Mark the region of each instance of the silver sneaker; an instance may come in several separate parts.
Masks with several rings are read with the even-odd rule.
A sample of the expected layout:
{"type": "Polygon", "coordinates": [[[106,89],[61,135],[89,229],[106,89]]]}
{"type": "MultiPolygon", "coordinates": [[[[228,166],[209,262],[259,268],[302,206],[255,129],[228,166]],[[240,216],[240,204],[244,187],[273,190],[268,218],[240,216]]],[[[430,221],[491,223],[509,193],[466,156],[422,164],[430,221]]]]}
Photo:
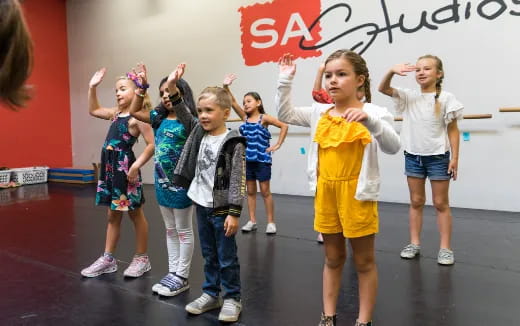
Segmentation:
{"type": "Polygon", "coordinates": [[[274,223],[268,223],[266,229],[266,234],[276,234],[277,230],[276,228],[276,224],[274,223]]]}
{"type": "Polygon", "coordinates": [[[414,258],[420,254],[420,247],[419,245],[411,244],[406,245],[400,254],[401,258],[407,259],[411,259],[414,258]]]}
{"type": "Polygon", "coordinates": [[[134,257],[128,268],[124,271],[124,276],[127,277],[132,277],[136,278],[141,276],[146,272],[150,271],[151,267],[150,262],[148,256],[134,256],[134,257]]]}
{"type": "Polygon", "coordinates": [[[186,304],[185,310],[192,314],[201,314],[207,311],[212,310],[218,308],[222,306],[222,302],[220,297],[217,298],[213,297],[206,293],[203,293],[200,297],[196,299],[187,305],[186,304]]]}
{"type": "Polygon", "coordinates": [[[117,271],[117,263],[115,257],[111,260],[107,257],[101,256],[92,264],[88,267],[82,270],[81,273],[84,277],[95,277],[105,273],[112,273],[117,271]]]}
{"type": "Polygon", "coordinates": [[[250,221],[248,221],[242,228],[241,230],[244,232],[248,232],[255,231],[257,228],[257,224],[250,221]]]}
{"type": "Polygon", "coordinates": [[[443,248],[439,250],[438,257],[438,264],[443,265],[453,265],[455,260],[454,259],[454,254],[452,250],[444,248],[443,248]]]}
{"type": "Polygon", "coordinates": [[[225,299],[221,310],[218,317],[219,321],[226,322],[234,322],[238,321],[242,308],[242,306],[241,302],[231,298],[227,299],[225,299]]]}

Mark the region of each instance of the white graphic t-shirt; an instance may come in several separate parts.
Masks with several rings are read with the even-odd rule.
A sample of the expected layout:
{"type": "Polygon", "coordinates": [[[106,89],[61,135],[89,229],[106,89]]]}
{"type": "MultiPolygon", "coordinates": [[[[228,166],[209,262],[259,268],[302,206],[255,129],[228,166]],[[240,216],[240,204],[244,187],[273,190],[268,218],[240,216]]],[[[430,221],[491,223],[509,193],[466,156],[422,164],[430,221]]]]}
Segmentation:
{"type": "Polygon", "coordinates": [[[204,207],[213,207],[213,191],[215,172],[219,150],[229,130],[226,130],[226,132],[220,135],[214,136],[207,134],[202,139],[198,155],[196,168],[195,172],[195,176],[189,188],[188,195],[189,198],[196,203],[204,207]]]}

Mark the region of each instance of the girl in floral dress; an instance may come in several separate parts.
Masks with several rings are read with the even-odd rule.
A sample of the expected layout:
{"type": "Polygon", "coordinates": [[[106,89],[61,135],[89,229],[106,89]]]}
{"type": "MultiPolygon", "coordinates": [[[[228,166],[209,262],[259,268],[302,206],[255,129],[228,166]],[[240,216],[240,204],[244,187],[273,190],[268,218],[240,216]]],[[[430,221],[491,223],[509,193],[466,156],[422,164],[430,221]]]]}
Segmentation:
{"type": "Polygon", "coordinates": [[[144,215],[142,206],[144,202],[141,177],[139,169],[152,157],[154,149],[153,140],[153,133],[150,126],[131,117],[128,110],[138,88],[148,87],[137,83],[126,77],[122,77],[117,80],[115,89],[117,102],[117,107],[111,108],[105,108],[100,106],[97,99],[96,88],[101,82],[107,69],[103,68],[94,74],[89,84],[89,112],[91,116],[112,121],[101,153],[101,164],[95,204],[108,206],[108,221],[104,254],[88,267],[82,270],[81,274],[86,277],[95,277],[104,273],[111,273],[117,271],[117,262],[113,255],[120,235],[120,229],[123,213],[127,212],[134,225],[136,233],[136,253],[129,267],[124,271],[124,275],[130,277],[139,277],[151,269],[147,253],[148,227],[147,221],[144,215]],[[146,147],[142,154],[136,158],[132,148],[141,133],[146,143],[146,147]]]}

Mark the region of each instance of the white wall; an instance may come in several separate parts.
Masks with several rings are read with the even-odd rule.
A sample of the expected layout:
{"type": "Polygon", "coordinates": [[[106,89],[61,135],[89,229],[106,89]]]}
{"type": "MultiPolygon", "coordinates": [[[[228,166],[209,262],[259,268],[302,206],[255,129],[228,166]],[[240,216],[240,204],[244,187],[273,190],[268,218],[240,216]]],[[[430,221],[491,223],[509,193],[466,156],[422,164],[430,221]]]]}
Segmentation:
{"type": "MultiPolygon", "coordinates": [[[[100,66],[108,67],[108,73],[98,92],[101,104],[115,105],[113,86],[116,77],[140,60],[147,63],[153,85],[152,98],[158,101],[157,82],[181,61],[188,62],[186,77],[197,95],[205,86],[220,84],[224,74],[234,71],[239,77],[233,88],[238,98],[248,90],[256,90],[262,95],[267,111],[275,115],[273,102],[277,75],[277,64],[267,62],[257,66],[245,66],[241,52],[240,7],[257,3],[249,0],[204,1],[138,0],[67,0],[74,162],[77,166],[97,161],[109,123],[89,117],[87,110],[87,87],[90,76],[100,66]]],[[[459,1],[460,22],[438,25],[438,30],[422,29],[412,34],[405,34],[397,28],[393,29],[393,44],[388,43],[388,34],[380,33],[367,51],[363,54],[369,65],[372,81],[373,102],[393,109],[390,99],[376,93],[377,83],[393,63],[414,62],[418,56],[428,53],[436,54],[444,60],[446,76],[444,86],[466,105],[466,114],[493,113],[492,120],[467,120],[460,123],[461,131],[470,131],[470,141],[461,141],[459,171],[459,180],[451,184],[451,206],[460,207],[520,211],[520,192],[517,185],[520,180],[520,145],[520,113],[498,113],[498,107],[520,106],[520,47],[518,40],[520,17],[511,15],[510,10],[520,13],[520,5],[511,0],[498,1],[459,1]],[[508,9],[494,20],[485,19],[477,13],[477,7],[485,3],[483,14],[490,15],[499,10],[501,3],[508,9]],[[469,19],[465,19],[464,13],[469,2],[471,6],[469,19]]],[[[302,128],[290,128],[286,143],[274,157],[272,189],[275,193],[308,195],[305,171],[306,156],[299,149],[308,147],[308,132],[302,128]]],[[[321,23],[323,40],[363,23],[376,23],[383,29],[385,22],[380,0],[346,1],[353,9],[350,21],[344,22],[345,15],[339,10],[327,16],[321,23]]],[[[310,91],[318,64],[333,50],[353,46],[355,39],[349,34],[322,48],[322,57],[297,60],[298,70],[294,85],[294,104],[306,105],[311,103],[310,91]]],[[[403,171],[403,154],[392,156],[382,154],[380,161],[383,183],[381,199],[385,201],[408,202],[408,192],[403,171]]],[[[454,1],[393,0],[386,3],[392,24],[398,22],[400,14],[404,14],[403,23],[409,28],[417,26],[422,11],[430,13],[454,1]]],[[[405,78],[395,78],[394,85],[417,87],[411,75],[405,78]]],[[[152,164],[148,164],[143,171],[146,182],[153,182],[152,164]]],[[[342,1],[322,0],[322,10],[342,1]]]]}

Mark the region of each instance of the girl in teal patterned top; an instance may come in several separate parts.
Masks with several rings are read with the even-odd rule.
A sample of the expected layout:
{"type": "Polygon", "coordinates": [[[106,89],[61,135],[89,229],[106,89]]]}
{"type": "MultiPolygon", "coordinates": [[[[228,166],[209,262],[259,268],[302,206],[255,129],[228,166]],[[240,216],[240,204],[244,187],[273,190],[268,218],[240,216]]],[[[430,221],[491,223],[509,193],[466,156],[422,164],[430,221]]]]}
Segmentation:
{"type": "MultiPolygon", "coordinates": [[[[169,91],[166,84],[167,78],[164,78],[160,83],[159,89],[162,102],[153,110],[142,109],[142,97],[136,97],[132,104],[130,111],[132,116],[144,122],[151,124],[155,135],[155,186],[157,198],[166,228],[166,239],[169,261],[169,273],[160,281],[152,287],[153,292],[166,296],[174,296],[189,288],[188,280],[194,246],[194,239],[192,222],[193,206],[187,195],[187,189],[176,187],[172,184],[174,170],[188,136],[183,125],[178,121],[169,98],[169,91]]],[[[177,86],[181,91],[185,100],[193,114],[196,112],[191,89],[185,80],[180,79],[177,86]]],[[[139,65],[137,69],[141,84],[146,82],[145,65],[139,65]]]]}
{"type": "Polygon", "coordinates": [[[124,275],[131,277],[138,277],[151,269],[149,259],[147,255],[148,225],[142,207],[144,200],[142,189],[142,182],[139,169],[152,157],[154,148],[153,141],[153,134],[150,126],[134,119],[129,114],[129,107],[135,95],[137,88],[133,81],[125,77],[121,77],[117,80],[115,93],[117,101],[117,107],[107,108],[100,106],[96,94],[96,89],[105,75],[106,69],[102,68],[94,74],[89,84],[88,98],[90,115],[100,119],[111,120],[111,124],[105,141],[102,148],[100,175],[97,188],[96,205],[108,205],[108,222],[104,254],[88,267],[82,270],[82,275],[86,277],[94,277],[104,273],[109,273],[117,271],[117,261],[113,256],[120,233],[123,212],[127,212],[134,225],[136,234],[136,253],[129,267],[125,270],[124,275]],[[133,151],[133,146],[140,135],[142,135],[147,145],[142,154],[136,157],[133,151]]]}

